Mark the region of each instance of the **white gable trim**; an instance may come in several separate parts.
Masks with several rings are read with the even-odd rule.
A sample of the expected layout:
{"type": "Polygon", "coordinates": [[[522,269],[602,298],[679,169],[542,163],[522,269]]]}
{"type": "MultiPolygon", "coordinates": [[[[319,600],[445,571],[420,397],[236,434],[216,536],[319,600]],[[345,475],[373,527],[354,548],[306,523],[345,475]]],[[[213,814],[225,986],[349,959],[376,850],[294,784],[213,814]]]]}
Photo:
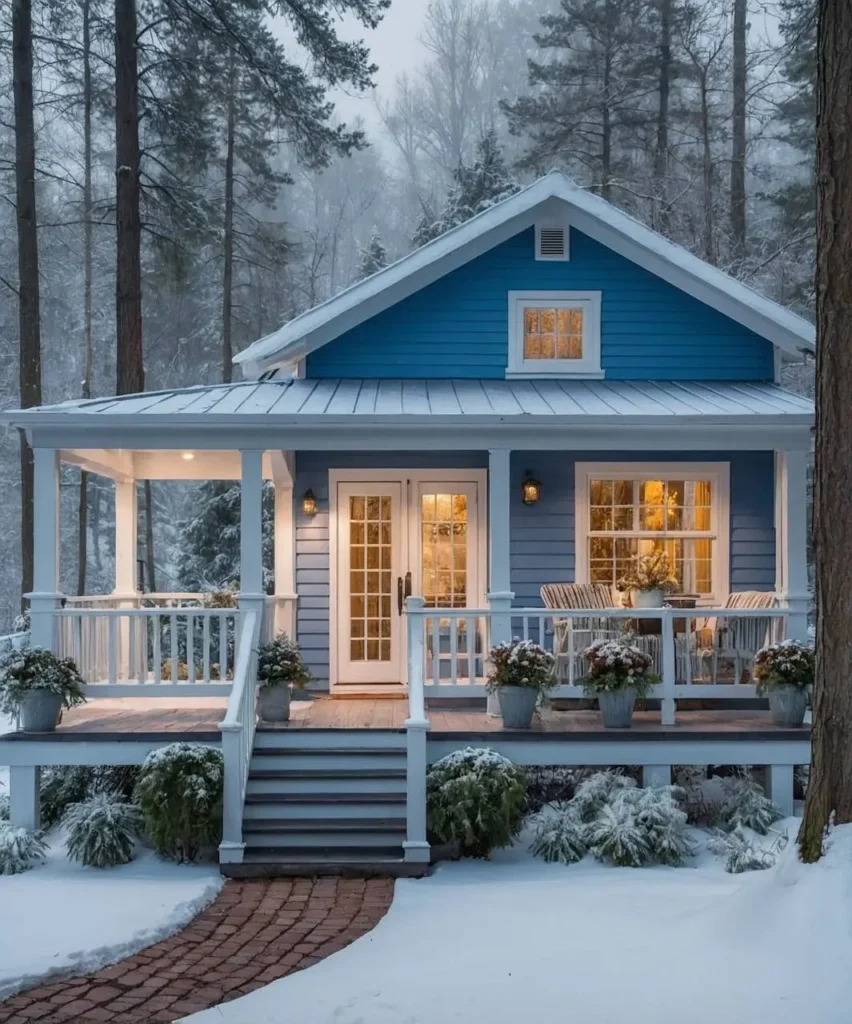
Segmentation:
{"type": "Polygon", "coordinates": [[[574,185],[562,172],[552,172],[526,188],[286,324],[237,355],[235,361],[261,369],[294,362],[537,222],[563,221],[763,337],[784,351],[793,353],[815,349],[814,325],[672,242],[599,197],[574,185]]]}

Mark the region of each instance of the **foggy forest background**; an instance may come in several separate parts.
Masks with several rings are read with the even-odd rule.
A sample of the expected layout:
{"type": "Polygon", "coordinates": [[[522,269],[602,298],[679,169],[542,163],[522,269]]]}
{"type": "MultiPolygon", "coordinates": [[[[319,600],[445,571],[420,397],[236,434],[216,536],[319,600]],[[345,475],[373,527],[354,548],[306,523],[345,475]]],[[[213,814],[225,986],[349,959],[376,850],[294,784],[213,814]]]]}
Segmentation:
{"type": "MultiPolygon", "coordinates": [[[[237,47],[205,35],[191,0],[139,0],[139,73],[142,149],[142,266],[145,387],[149,390],[230,380],[230,354],[555,166],[705,259],[808,317],[813,317],[815,5],[812,0],[705,0],[433,0],[420,29],[423,59],[387,89],[374,91],[366,53],[347,73],[331,35],[301,42],[276,3],[222,3],[237,10],[245,33],[237,47]],[[329,107],[339,86],[364,96],[365,118],[343,125],[329,107]]],[[[51,0],[33,3],[42,401],[114,394],[116,387],[115,114],[112,5],[99,0],[51,0]]],[[[0,408],[20,404],[10,0],[0,0],[0,212],[0,408]]],[[[211,537],[192,539],[199,485],[156,482],[144,490],[140,536],[148,590],[183,590],[190,576],[187,543],[202,547],[211,537]]],[[[62,474],[62,590],[106,593],[113,587],[111,483],[91,476],[86,485],[86,562],[78,565],[79,472],[67,467],[62,474]]],[[[11,430],[0,438],[0,630],[5,633],[21,606],[19,440],[11,430]]],[[[783,371],[786,385],[809,392],[811,367],[794,361],[783,371]]],[[[359,25],[355,36],[370,46],[370,29],[359,25]]]]}

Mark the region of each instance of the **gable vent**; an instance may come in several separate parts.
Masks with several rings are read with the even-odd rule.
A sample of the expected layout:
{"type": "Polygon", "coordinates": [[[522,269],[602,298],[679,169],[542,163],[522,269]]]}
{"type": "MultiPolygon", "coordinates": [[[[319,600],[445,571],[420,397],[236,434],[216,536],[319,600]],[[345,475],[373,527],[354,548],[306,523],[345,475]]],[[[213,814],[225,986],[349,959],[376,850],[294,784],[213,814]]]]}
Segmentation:
{"type": "Polygon", "coordinates": [[[569,260],[568,243],[568,228],[562,225],[536,225],[536,260],[569,260]]]}

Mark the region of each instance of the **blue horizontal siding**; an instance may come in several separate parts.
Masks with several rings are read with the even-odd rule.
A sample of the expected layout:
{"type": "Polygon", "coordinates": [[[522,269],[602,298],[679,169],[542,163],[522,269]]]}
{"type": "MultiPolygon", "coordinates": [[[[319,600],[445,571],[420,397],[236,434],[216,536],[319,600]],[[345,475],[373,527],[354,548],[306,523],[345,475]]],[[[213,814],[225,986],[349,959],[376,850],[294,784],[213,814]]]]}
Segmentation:
{"type": "MultiPolygon", "coordinates": [[[[711,452],[686,454],[677,452],[515,452],[512,457],[510,571],[516,606],[540,606],[540,587],[546,583],[571,583],[575,577],[575,463],[579,461],[646,462],[729,462],[731,491],[730,526],[730,584],[732,590],[774,590],[775,582],[774,470],[772,452],[711,452]],[[536,506],[525,506],[520,499],[520,484],[528,468],[542,481],[542,498],[536,506]]],[[[329,469],[486,468],[488,453],[376,453],[298,452],[296,458],[295,494],[297,498],[310,487],[318,499],[319,511],[314,518],[306,517],[296,502],[296,582],[298,595],[298,638],[305,660],[322,688],[329,683],[329,469]]]]}
{"type": "Polygon", "coordinates": [[[718,379],[768,380],[773,378],[773,348],[769,342],[573,228],[571,232],[571,260],[565,263],[534,260],[534,232],[530,228],[356,327],[307,357],[308,377],[503,378],[508,360],[508,291],[513,290],[593,290],[602,292],[601,329],[602,365],[608,379],[718,379]]]}

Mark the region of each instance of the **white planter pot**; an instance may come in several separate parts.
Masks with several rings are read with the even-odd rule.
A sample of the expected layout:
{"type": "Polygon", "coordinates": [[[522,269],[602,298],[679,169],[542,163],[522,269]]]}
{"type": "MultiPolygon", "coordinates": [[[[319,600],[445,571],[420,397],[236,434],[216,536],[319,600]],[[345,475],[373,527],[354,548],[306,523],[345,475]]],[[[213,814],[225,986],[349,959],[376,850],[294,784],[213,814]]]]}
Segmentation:
{"type": "Polygon", "coordinates": [[[665,592],[661,589],[653,590],[633,590],[631,600],[634,608],[659,608],[663,607],[665,599],[665,592]]]}
{"type": "Polygon", "coordinates": [[[63,700],[62,696],[51,691],[43,689],[34,689],[23,698],[20,707],[20,724],[22,730],[32,732],[54,732],[60,719],[63,706],[63,700]]]}
{"type": "Polygon", "coordinates": [[[290,707],[291,693],[289,685],[269,686],[261,685],[258,689],[258,711],[261,721],[276,723],[288,721],[290,717],[290,707]]]}

